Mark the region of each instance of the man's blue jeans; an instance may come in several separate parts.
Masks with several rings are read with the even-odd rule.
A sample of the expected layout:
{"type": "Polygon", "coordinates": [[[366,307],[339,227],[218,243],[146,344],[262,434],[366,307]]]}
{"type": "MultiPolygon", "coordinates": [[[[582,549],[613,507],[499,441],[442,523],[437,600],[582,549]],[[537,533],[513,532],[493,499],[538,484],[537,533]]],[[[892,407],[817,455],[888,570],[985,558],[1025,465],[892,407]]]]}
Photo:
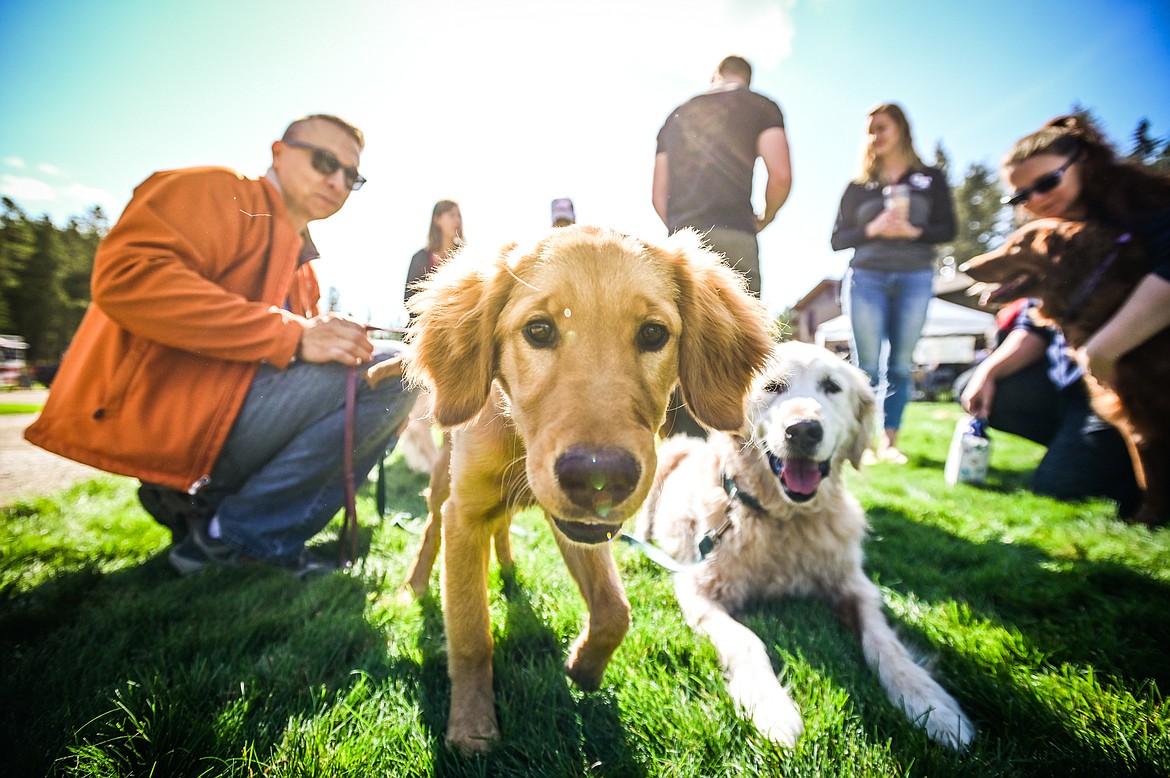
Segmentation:
{"type": "Polygon", "coordinates": [[[903,413],[911,395],[913,352],[925,324],[929,302],[932,297],[933,270],[894,272],[849,269],[843,285],[843,312],[850,317],[852,328],[851,350],[853,363],[867,373],[876,391],[884,380],[886,392],[876,394],[883,408],[884,429],[900,429],[903,413]],[[885,354],[884,368],[880,359],[885,354]]]}
{"type": "MultiPolygon", "coordinates": [[[[275,563],[294,560],[309,539],[321,531],[344,505],[343,449],[347,368],[341,365],[297,362],[282,371],[262,364],[255,376],[245,402],[203,494],[216,509],[221,538],[255,558],[275,563]]],[[[364,370],[358,368],[353,460],[356,481],[359,485],[386,450],[396,442],[396,436],[416,398],[416,392],[405,390],[400,380],[386,380],[373,390],[364,379],[364,370]]],[[[397,354],[397,347],[375,356],[376,362],[397,354]]]]}

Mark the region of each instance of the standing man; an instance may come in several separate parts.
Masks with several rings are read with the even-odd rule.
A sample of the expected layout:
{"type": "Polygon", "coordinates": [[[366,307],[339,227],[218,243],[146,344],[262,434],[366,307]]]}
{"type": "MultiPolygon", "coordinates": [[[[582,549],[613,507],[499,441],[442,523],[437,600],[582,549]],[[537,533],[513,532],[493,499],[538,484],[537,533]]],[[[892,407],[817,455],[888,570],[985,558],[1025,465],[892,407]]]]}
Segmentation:
{"type": "MultiPolygon", "coordinates": [[[[306,551],[305,543],[326,526],[344,502],[345,400],[348,368],[360,370],[393,354],[375,354],[364,324],[318,310],[320,292],[311,262],[318,256],[307,229],[309,222],[331,217],[366,180],[357,172],[364,141],[361,131],[335,116],[317,114],[294,121],[272,146],[272,166],[263,178],[249,178],[227,168],[205,167],[157,172],[142,183],[95,255],[91,303],[58,374],[43,413],[24,435],[43,448],[101,469],[141,479],[140,499],[149,513],[173,532],[169,561],[181,575],[196,572],[211,564],[236,566],[253,560],[275,564],[300,577],[332,567],[306,551]]],[[[393,378],[374,388],[357,380],[353,462],[356,476],[363,477],[392,442],[415,397],[393,378]]]]}
{"type": "Polygon", "coordinates": [[[775,102],[749,89],[753,69],[743,57],[730,56],[721,61],[712,77],[711,89],[691,99],[673,111],[658,134],[653,180],[653,206],[671,233],[690,226],[706,234],[709,246],[724,254],[728,263],[745,275],[750,291],[760,297],[760,267],[757,234],[773,221],[792,189],[790,155],[782,112],[775,102]],[[751,200],[755,160],[762,157],[767,173],[764,214],[755,215],[751,200]]]}
{"type": "MultiPolygon", "coordinates": [[[[782,111],[775,102],[749,89],[753,69],[744,58],[732,55],[719,62],[708,91],[696,96],[674,110],[658,133],[652,194],[654,208],[671,233],[689,227],[706,234],[706,244],[724,256],[727,263],[744,275],[749,290],[758,297],[762,294],[757,234],[772,222],[792,189],[790,155],[782,111]],[[756,215],[751,201],[755,160],[762,157],[767,173],[764,214],[756,215]]],[[[707,432],[686,412],[680,392],[676,389],[662,432],[663,436],[682,433],[705,438],[707,432]]]]}

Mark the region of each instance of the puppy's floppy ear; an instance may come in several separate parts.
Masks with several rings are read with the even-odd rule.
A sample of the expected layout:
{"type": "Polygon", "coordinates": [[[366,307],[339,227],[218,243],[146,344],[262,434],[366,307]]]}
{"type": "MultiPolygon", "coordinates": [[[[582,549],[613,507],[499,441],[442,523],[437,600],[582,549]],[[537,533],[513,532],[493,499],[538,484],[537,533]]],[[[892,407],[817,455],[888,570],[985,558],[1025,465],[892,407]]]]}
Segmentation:
{"type": "Polygon", "coordinates": [[[849,460],[855,468],[860,468],[864,452],[870,445],[875,434],[876,410],[876,398],[868,375],[858,367],[842,362],[848,373],[853,401],[853,409],[857,426],[857,433],[847,454],[849,460]]]}
{"type": "Polygon", "coordinates": [[[702,246],[698,233],[687,230],[676,234],[669,245],[659,250],[674,268],[678,290],[678,305],[682,320],[682,333],[679,348],[679,376],[685,402],[696,419],[709,428],[726,431],[739,431],[745,424],[745,400],[754,375],[764,366],[773,346],[773,325],[760,301],[747,291],[743,277],[724,263],[720,255],[702,246]]]}
{"type": "Polygon", "coordinates": [[[495,261],[478,257],[472,252],[461,250],[420,284],[420,290],[408,301],[408,309],[417,316],[409,325],[406,340],[414,349],[406,371],[410,382],[430,387],[434,396],[432,415],[443,426],[459,425],[473,419],[487,401],[497,366],[494,327],[512,286],[513,276],[507,272],[507,256],[515,244],[503,247],[495,261]]]}

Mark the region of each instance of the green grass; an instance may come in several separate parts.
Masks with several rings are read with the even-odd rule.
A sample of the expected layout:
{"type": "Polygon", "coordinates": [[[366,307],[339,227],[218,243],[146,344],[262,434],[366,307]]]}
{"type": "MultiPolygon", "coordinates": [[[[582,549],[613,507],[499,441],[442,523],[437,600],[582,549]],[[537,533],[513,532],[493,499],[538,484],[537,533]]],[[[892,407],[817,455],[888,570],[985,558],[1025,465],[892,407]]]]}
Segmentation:
{"type": "Polygon", "coordinates": [[[21,415],[37,413],[41,410],[42,404],[0,402],[0,415],[21,415]]]}
{"type": "MultiPolygon", "coordinates": [[[[874,526],[866,547],[868,572],[882,587],[890,618],[981,728],[971,751],[957,756],[931,743],[887,701],[854,640],[821,603],[795,600],[762,607],[747,616],[806,717],[806,735],[791,753],[773,746],[737,715],[724,692],[715,651],[686,627],[672,598],[669,576],[625,544],[614,547],[633,608],[634,624],[597,693],[581,694],[565,678],[561,665],[585,613],[542,518],[523,513],[514,540],[519,585],[492,580],[495,684],[504,739],[490,756],[464,760],[443,747],[448,688],[441,610],[436,597],[419,604],[399,602],[398,589],[419,537],[377,517],[370,494],[361,495],[363,561],[352,572],[301,583],[269,570],[213,570],[182,580],[166,564],[167,535],[136,505],[133,482],[111,476],[0,511],[0,745],[5,775],[153,776],[1093,776],[1170,774],[1170,714],[1162,690],[1170,684],[1170,532],[1123,525],[1106,501],[1067,505],[1030,495],[1024,488],[1040,451],[1022,440],[993,433],[992,473],[986,487],[946,486],[941,469],[958,409],[956,405],[912,404],[901,442],[912,461],[905,467],[878,465],[849,477],[874,526]]],[[[391,506],[420,517],[423,479],[393,460],[391,506]]],[[[325,552],[335,552],[336,522],[321,540],[325,552]]]]}

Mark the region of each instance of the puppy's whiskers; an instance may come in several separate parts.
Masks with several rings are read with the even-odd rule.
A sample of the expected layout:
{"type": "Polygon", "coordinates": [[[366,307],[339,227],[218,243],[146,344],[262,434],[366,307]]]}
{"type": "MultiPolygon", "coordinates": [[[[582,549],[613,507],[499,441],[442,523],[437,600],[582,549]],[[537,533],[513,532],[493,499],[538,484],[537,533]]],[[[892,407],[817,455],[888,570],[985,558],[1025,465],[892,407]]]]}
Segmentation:
{"type": "Polygon", "coordinates": [[[518,455],[505,464],[501,471],[503,476],[501,484],[507,491],[500,496],[505,506],[505,511],[509,515],[524,507],[528,502],[525,498],[525,486],[526,480],[524,471],[525,455],[518,455]],[[515,473],[518,467],[521,472],[519,474],[515,473]]]}

